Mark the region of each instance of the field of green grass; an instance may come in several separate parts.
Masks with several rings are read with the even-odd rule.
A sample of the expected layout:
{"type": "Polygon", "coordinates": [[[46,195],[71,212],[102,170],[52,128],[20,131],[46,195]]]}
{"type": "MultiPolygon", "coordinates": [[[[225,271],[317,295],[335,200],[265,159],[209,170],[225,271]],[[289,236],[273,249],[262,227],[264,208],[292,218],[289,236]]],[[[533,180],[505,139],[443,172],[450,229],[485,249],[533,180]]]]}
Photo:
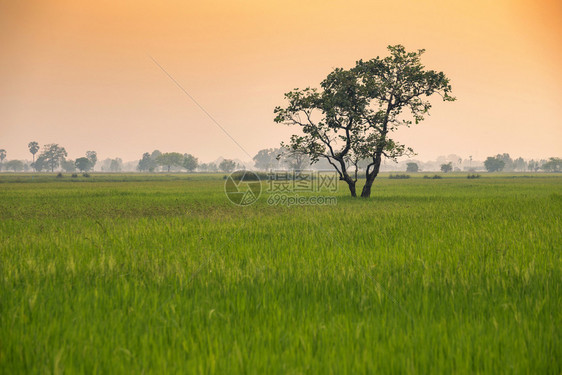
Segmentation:
{"type": "Polygon", "coordinates": [[[335,206],[268,206],[266,193],[254,204],[243,208],[230,203],[223,192],[223,175],[93,175],[89,178],[19,175],[0,175],[0,373],[149,373],[252,374],[349,373],[562,373],[562,176],[537,175],[532,177],[497,175],[468,180],[465,174],[434,180],[422,178],[423,173],[406,180],[377,179],[371,200],[352,199],[341,184],[335,206]]]}

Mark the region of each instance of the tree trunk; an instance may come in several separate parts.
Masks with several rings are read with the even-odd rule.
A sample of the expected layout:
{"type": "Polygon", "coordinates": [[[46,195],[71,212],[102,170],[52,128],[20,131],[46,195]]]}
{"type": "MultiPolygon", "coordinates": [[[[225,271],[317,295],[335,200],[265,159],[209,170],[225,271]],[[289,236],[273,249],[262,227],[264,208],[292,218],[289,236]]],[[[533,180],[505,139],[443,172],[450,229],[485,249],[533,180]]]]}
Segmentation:
{"type": "Polygon", "coordinates": [[[373,170],[366,176],[366,181],[364,186],[363,187],[361,195],[362,198],[369,198],[371,194],[371,189],[375,179],[379,173],[382,156],[381,154],[377,154],[375,160],[375,162],[373,166],[373,170]]]}
{"type": "Polygon", "coordinates": [[[388,123],[390,114],[393,108],[392,102],[394,97],[392,93],[389,99],[381,133],[381,142],[377,147],[375,154],[373,169],[366,177],[366,182],[362,190],[361,197],[364,198],[369,198],[371,193],[371,188],[373,183],[379,172],[382,159],[383,151],[386,144],[386,136],[388,132],[388,123]]]}
{"type": "Polygon", "coordinates": [[[356,182],[352,180],[348,181],[346,181],[347,183],[352,197],[356,197],[356,182]]]}
{"type": "Polygon", "coordinates": [[[368,178],[364,186],[363,187],[361,195],[362,198],[369,198],[371,193],[372,182],[368,181],[370,180],[368,178]]]}

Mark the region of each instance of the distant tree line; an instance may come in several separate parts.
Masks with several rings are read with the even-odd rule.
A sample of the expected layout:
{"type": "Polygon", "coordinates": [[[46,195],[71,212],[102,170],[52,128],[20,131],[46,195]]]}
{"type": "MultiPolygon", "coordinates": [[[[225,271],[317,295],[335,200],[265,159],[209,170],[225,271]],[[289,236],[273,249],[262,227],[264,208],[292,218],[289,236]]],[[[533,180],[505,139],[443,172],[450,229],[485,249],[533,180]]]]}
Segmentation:
{"type": "MultiPolygon", "coordinates": [[[[28,171],[32,170],[38,172],[52,172],[59,170],[70,173],[78,171],[85,172],[93,170],[98,160],[96,151],[87,151],[84,157],[80,157],[74,160],[67,158],[68,154],[65,148],[56,143],[46,144],[41,148],[38,142],[34,141],[28,143],[28,149],[32,156],[32,163],[21,160],[11,160],[5,163],[2,163],[6,157],[6,150],[0,150],[0,170],[10,170],[15,172],[28,171]]],[[[106,159],[104,162],[109,164],[107,171],[120,172],[122,162],[120,158],[114,159],[106,159]]]]}
{"type": "Polygon", "coordinates": [[[188,153],[170,152],[163,153],[158,150],[155,150],[151,153],[145,151],[138,163],[137,168],[138,172],[157,172],[161,171],[168,172],[173,172],[182,171],[193,172],[197,170],[203,172],[216,172],[221,171],[226,173],[231,172],[236,169],[243,169],[244,166],[230,159],[224,159],[218,163],[199,163],[198,158],[188,153]]]}
{"type": "Polygon", "coordinates": [[[498,172],[505,171],[509,172],[516,171],[528,171],[537,172],[540,170],[547,172],[562,172],[562,158],[552,157],[547,160],[543,160],[537,161],[532,159],[527,161],[520,157],[514,160],[506,153],[488,157],[483,164],[488,172],[498,172]]]}
{"type": "MultiPolygon", "coordinates": [[[[562,158],[552,157],[547,160],[536,160],[532,159],[527,161],[521,157],[512,159],[508,153],[504,153],[488,157],[484,162],[482,167],[489,172],[536,172],[540,171],[549,172],[562,172],[562,158]]],[[[445,173],[456,171],[461,171],[462,159],[457,157],[455,161],[451,161],[440,164],[440,170],[445,173]]],[[[406,165],[406,172],[417,172],[422,170],[417,163],[408,162],[406,165]]],[[[469,166],[473,162],[470,156],[468,168],[465,163],[465,171],[474,172],[476,168],[469,166]]],[[[451,157],[456,155],[451,155],[451,157]]]]}
{"type": "MultiPolygon", "coordinates": [[[[107,158],[98,162],[97,151],[87,151],[85,155],[74,160],[68,158],[67,150],[58,144],[53,143],[40,146],[38,142],[33,141],[28,143],[28,149],[32,157],[32,162],[16,159],[8,160],[6,149],[0,149],[0,171],[26,172],[30,171],[43,172],[63,171],[69,173],[79,171],[84,173],[93,171],[97,165],[102,172],[118,172],[135,169],[140,172],[211,172],[220,172],[229,173],[235,170],[246,169],[244,162],[220,158],[216,162],[200,163],[197,157],[187,153],[171,152],[162,153],[158,150],[144,153],[139,161],[124,163],[121,158],[107,158]]],[[[504,153],[489,157],[483,162],[475,162],[480,165],[475,167],[471,156],[464,160],[457,155],[452,154],[447,157],[439,157],[436,163],[442,162],[435,167],[435,162],[423,162],[410,161],[405,164],[407,172],[414,172],[439,169],[445,173],[463,170],[473,172],[477,169],[481,170],[485,168],[488,172],[562,172],[562,158],[552,157],[546,160],[526,160],[521,157],[512,159],[508,153],[504,153]]],[[[306,154],[283,147],[260,149],[253,158],[253,169],[266,171],[275,170],[300,170],[312,168],[311,158],[306,154]]],[[[328,170],[333,168],[324,160],[320,160],[314,164],[314,168],[320,170],[328,170]]],[[[364,170],[369,163],[369,159],[357,161],[357,165],[360,170],[364,170]]]]}
{"type": "Polygon", "coordinates": [[[283,148],[272,148],[260,150],[253,158],[255,168],[261,170],[270,171],[268,170],[284,169],[295,170],[297,171],[305,169],[311,165],[311,160],[309,156],[301,152],[291,150],[281,147],[283,148]]]}

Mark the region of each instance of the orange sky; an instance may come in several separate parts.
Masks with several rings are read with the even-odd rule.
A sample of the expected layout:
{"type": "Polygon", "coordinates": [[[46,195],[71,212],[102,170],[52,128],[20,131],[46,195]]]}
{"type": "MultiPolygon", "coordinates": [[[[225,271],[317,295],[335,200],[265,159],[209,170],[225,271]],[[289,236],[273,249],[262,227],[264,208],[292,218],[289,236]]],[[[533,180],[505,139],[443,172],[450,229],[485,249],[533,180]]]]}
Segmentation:
{"type": "Polygon", "coordinates": [[[317,84],[335,67],[351,67],[355,61],[385,54],[386,45],[400,43],[411,49],[426,48],[425,66],[443,71],[450,77],[457,103],[435,103],[432,114],[424,123],[398,133],[398,140],[414,148],[422,161],[453,153],[478,159],[501,152],[517,156],[540,158],[562,154],[562,2],[558,0],[464,0],[325,1],[307,0],[260,1],[254,0],[224,1],[64,1],[60,0],[24,1],[0,0],[0,147],[8,150],[8,158],[30,158],[26,144],[33,139],[42,144],[55,142],[65,146],[71,158],[81,157],[87,149],[97,150],[100,158],[120,157],[126,160],[138,159],[143,152],[152,150],[190,152],[205,162],[219,157],[250,159],[201,112],[150,60],[149,54],[160,62],[252,156],[261,148],[274,147],[289,136],[292,129],[273,123],[273,107],[282,103],[283,93],[293,88],[317,84]]]}

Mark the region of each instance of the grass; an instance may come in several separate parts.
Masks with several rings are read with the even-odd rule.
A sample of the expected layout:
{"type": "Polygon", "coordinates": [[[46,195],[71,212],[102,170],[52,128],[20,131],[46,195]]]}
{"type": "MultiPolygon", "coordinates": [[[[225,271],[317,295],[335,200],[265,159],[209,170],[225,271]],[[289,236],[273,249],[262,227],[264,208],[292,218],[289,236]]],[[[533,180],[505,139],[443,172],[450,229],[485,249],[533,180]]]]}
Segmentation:
{"type": "Polygon", "coordinates": [[[362,373],[561,373],[562,363],[562,176],[519,178],[497,175],[468,180],[465,173],[436,180],[423,180],[423,171],[406,180],[377,179],[371,200],[350,199],[344,186],[340,186],[335,206],[269,206],[265,195],[248,208],[231,205],[224,195],[222,175],[94,175],[85,183],[69,183],[71,177],[42,176],[40,182],[13,175],[0,175],[0,373],[8,373],[362,373]]]}

